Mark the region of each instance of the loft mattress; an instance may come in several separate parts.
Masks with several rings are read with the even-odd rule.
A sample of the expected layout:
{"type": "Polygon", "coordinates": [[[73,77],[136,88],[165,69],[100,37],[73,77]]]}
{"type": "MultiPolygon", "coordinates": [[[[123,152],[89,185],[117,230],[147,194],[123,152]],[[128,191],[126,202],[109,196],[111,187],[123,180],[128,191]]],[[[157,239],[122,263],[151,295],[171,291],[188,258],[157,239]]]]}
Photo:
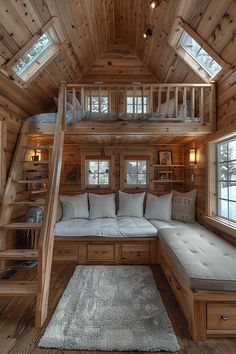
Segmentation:
{"type": "Polygon", "coordinates": [[[157,237],[157,230],[148,220],[144,218],[130,217],[118,217],[116,218],[100,218],[89,220],[91,219],[78,219],[62,220],[56,223],[55,230],[55,236],[61,236],[78,237],[91,236],[114,237],[157,237]]]}
{"type": "Polygon", "coordinates": [[[160,240],[168,249],[176,268],[188,284],[189,287],[195,290],[221,291],[236,291],[236,247],[207,229],[201,227],[201,229],[187,228],[170,228],[161,229],[158,234],[160,240]]]}

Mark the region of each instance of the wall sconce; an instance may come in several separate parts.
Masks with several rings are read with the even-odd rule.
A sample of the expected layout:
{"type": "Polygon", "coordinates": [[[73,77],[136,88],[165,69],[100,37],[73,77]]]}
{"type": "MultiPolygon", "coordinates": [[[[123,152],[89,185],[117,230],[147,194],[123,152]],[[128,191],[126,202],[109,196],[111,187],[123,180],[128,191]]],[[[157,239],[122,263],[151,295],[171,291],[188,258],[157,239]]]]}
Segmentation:
{"type": "Polygon", "coordinates": [[[40,157],[42,157],[40,155],[42,154],[38,153],[37,149],[33,150],[35,151],[35,154],[31,156],[31,160],[34,161],[40,161],[40,157]]]}
{"type": "Polygon", "coordinates": [[[146,40],[149,36],[151,37],[152,35],[152,31],[149,27],[143,35],[143,36],[146,40]]]}
{"type": "Polygon", "coordinates": [[[189,152],[189,164],[191,165],[195,165],[196,163],[196,149],[190,149],[189,152]]]}

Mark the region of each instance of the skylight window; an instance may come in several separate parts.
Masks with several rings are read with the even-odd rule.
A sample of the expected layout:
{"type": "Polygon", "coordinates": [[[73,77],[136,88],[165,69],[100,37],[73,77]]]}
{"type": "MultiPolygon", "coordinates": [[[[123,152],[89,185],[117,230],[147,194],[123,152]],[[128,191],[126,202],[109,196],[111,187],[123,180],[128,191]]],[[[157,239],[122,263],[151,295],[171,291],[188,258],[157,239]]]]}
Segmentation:
{"type": "Polygon", "coordinates": [[[16,62],[11,68],[17,75],[21,77],[24,72],[44,53],[49,46],[53,44],[53,41],[49,33],[50,32],[46,32],[27,50],[23,56],[19,58],[16,62]]]}
{"type": "Polygon", "coordinates": [[[209,74],[211,78],[213,78],[221,71],[222,67],[221,65],[220,65],[205,51],[187,32],[183,31],[179,41],[179,46],[180,46],[189,54],[190,54],[193,59],[209,74]]]}

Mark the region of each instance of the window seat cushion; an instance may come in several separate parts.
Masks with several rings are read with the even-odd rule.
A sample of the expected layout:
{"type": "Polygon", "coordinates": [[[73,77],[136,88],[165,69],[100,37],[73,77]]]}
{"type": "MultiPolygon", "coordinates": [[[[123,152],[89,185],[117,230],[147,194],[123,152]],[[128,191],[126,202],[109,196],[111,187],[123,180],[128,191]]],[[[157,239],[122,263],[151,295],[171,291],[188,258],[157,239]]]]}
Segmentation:
{"type": "Polygon", "coordinates": [[[191,227],[185,228],[164,228],[158,231],[158,236],[161,241],[168,249],[171,255],[174,264],[188,284],[190,288],[197,290],[218,291],[222,292],[226,291],[236,291],[236,247],[219,236],[202,227],[198,229],[191,227]]]}
{"type": "Polygon", "coordinates": [[[157,237],[157,230],[149,221],[144,218],[130,217],[118,217],[116,218],[110,218],[84,219],[77,219],[63,220],[56,223],[55,230],[55,236],[70,236],[74,237],[91,236],[116,237],[157,237]]]}

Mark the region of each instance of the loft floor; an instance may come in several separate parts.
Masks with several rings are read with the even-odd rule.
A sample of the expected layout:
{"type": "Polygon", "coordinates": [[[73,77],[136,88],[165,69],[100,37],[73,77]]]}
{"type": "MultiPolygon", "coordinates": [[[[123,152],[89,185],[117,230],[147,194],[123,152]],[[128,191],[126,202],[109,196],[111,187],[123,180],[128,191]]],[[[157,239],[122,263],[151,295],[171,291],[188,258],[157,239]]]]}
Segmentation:
{"type": "MultiPolygon", "coordinates": [[[[42,329],[34,328],[34,312],[35,300],[27,298],[0,298],[0,353],[5,354],[9,353],[14,354],[24,353],[28,354],[32,353],[37,354],[45,353],[50,354],[63,354],[90,353],[88,352],[55,350],[51,349],[42,349],[38,348],[37,344],[41,335],[45,331],[46,323],[42,329]]],[[[190,337],[184,318],[159,266],[152,266],[153,274],[172,323],[182,349],[179,352],[179,354],[236,354],[236,338],[230,339],[213,339],[202,342],[193,342],[190,337]]],[[[52,273],[49,307],[49,319],[54,311],[57,304],[68,282],[74,271],[75,265],[69,263],[66,267],[67,271],[65,273],[65,265],[61,264],[55,264],[52,273]]],[[[15,280],[26,279],[26,272],[28,276],[28,280],[33,280],[35,276],[35,270],[19,270],[16,275],[15,280]]],[[[103,352],[97,352],[99,354],[103,352]]],[[[96,354],[96,352],[91,353],[96,354]]]]}

